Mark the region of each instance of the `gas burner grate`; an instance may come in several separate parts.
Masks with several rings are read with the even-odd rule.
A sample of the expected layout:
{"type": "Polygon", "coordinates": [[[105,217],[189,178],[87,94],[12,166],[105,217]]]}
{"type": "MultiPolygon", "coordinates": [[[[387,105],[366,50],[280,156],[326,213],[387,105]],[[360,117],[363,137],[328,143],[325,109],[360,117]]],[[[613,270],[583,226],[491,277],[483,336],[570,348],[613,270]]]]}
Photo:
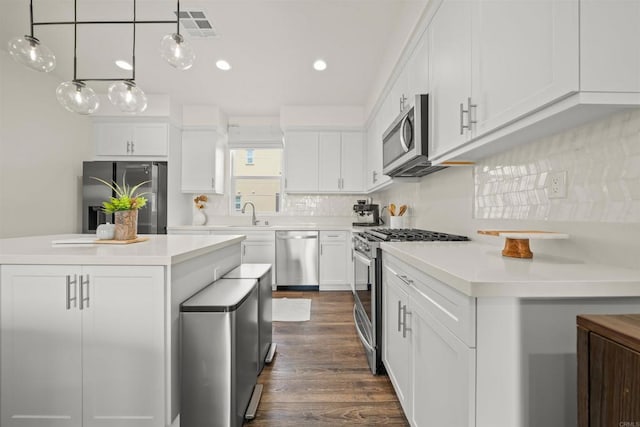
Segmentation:
{"type": "Polygon", "coordinates": [[[396,242],[415,241],[469,241],[468,237],[464,236],[419,229],[372,229],[364,232],[384,241],[396,242]]]}

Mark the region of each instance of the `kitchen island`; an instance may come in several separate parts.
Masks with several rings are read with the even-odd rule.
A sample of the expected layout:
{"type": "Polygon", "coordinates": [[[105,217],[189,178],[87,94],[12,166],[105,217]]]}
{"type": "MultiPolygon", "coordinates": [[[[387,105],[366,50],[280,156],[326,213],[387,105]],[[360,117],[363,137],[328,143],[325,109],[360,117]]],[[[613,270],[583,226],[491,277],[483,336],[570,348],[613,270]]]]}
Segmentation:
{"type": "Polygon", "coordinates": [[[597,264],[582,260],[536,253],[532,259],[503,258],[500,247],[473,242],[381,243],[383,254],[383,360],[406,415],[413,426],[442,425],[477,427],[564,427],[577,425],[576,316],[580,314],[607,313],[640,313],[640,271],[597,264]]]}
{"type": "Polygon", "coordinates": [[[240,245],[245,236],[148,236],[149,240],[133,244],[51,244],[55,240],[87,239],[88,235],[58,235],[5,239],[0,240],[0,426],[83,426],[100,425],[171,426],[179,413],[179,303],[240,264],[240,245]]]}

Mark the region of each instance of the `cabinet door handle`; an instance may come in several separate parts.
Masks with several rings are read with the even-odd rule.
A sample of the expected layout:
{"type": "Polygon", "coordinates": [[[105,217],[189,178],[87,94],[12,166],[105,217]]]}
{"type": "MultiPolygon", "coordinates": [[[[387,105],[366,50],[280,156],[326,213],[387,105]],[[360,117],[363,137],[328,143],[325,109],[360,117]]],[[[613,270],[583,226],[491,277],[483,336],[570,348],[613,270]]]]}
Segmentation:
{"type": "Polygon", "coordinates": [[[471,99],[472,98],[468,97],[467,102],[467,108],[468,120],[469,126],[468,124],[468,129],[471,130],[472,125],[477,123],[477,120],[473,119],[472,114],[472,109],[476,109],[477,108],[477,104],[473,104],[471,103],[471,99]]]}
{"type": "Polygon", "coordinates": [[[80,310],[90,307],[90,300],[89,275],[86,275],[86,282],[84,279],[84,275],[80,275],[80,310]],[[84,287],[86,284],[86,296],[84,287]]]}
{"type": "Polygon", "coordinates": [[[320,244],[320,254],[322,257],[323,253],[323,244],[320,244]]]}
{"type": "Polygon", "coordinates": [[[373,183],[376,183],[377,181],[377,173],[378,172],[374,171],[372,173],[372,179],[373,183]]]}
{"type": "Polygon", "coordinates": [[[398,332],[401,332],[402,322],[401,309],[402,311],[402,304],[400,300],[398,300],[398,332]]]}
{"type": "Polygon", "coordinates": [[[459,107],[460,109],[460,118],[459,116],[460,122],[460,135],[463,135],[464,133],[464,129],[468,129],[469,127],[465,125],[464,124],[464,114],[468,112],[468,111],[464,109],[464,107],[463,103],[460,103],[459,107]]]}
{"type": "Polygon", "coordinates": [[[127,147],[126,151],[128,155],[130,152],[130,141],[127,141],[127,147]]]}
{"type": "Polygon", "coordinates": [[[406,334],[407,330],[411,330],[410,329],[406,327],[406,322],[407,310],[406,303],[402,308],[403,313],[402,320],[403,318],[402,323],[403,327],[402,332],[403,338],[406,338],[406,334]]]}
{"type": "Polygon", "coordinates": [[[410,279],[405,275],[398,275],[399,278],[407,284],[409,285],[413,285],[414,281],[411,279],[410,279]]]}
{"type": "Polygon", "coordinates": [[[134,141],[131,141],[131,154],[133,154],[135,150],[134,141]]]}
{"type": "Polygon", "coordinates": [[[341,187],[341,180],[339,177],[337,180],[337,186],[339,190],[341,187]]]}
{"type": "Polygon", "coordinates": [[[77,292],[77,275],[73,275],[73,280],[71,280],[71,276],[67,274],[66,279],[66,309],[69,310],[71,309],[71,301],[74,305],[74,308],[77,307],[77,299],[78,301],[77,292]],[[71,297],[71,287],[73,284],[73,297],[71,297]]]}
{"type": "Polygon", "coordinates": [[[288,187],[288,180],[289,179],[285,178],[285,189],[289,188],[288,187]]]}
{"type": "Polygon", "coordinates": [[[211,181],[211,188],[215,188],[215,178],[212,178],[211,181]]]}
{"type": "Polygon", "coordinates": [[[246,254],[246,244],[243,243],[242,246],[242,256],[245,256],[246,254]]]}

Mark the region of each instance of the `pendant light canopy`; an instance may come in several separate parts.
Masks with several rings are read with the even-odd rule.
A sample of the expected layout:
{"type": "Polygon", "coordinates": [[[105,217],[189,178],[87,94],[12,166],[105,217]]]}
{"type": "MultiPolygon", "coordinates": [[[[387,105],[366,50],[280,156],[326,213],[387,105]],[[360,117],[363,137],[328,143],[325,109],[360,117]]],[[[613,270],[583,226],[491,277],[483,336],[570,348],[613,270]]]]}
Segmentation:
{"type": "Polygon", "coordinates": [[[26,35],[25,36],[12,38],[8,43],[8,50],[10,54],[17,62],[27,66],[37,71],[46,72],[50,72],[55,68],[56,64],[55,56],[50,49],[40,43],[38,39],[32,36],[26,35]]]}
{"type": "Polygon", "coordinates": [[[118,81],[109,86],[108,93],[108,97],[111,103],[117,107],[121,111],[129,113],[140,113],[147,109],[147,98],[143,91],[137,87],[135,83],[131,81],[118,81]]]}
{"type": "Polygon", "coordinates": [[[185,41],[183,36],[178,33],[174,33],[169,35],[164,36],[160,45],[160,51],[162,58],[166,60],[170,65],[180,70],[186,70],[192,67],[195,60],[195,53],[190,44],[185,41]]]}
{"type": "Polygon", "coordinates": [[[180,33],[180,0],[176,1],[176,20],[148,21],[136,20],[136,0],[132,0],[133,10],[133,21],[77,21],[77,0],[74,0],[74,20],[61,22],[33,22],[33,0],[30,0],[30,25],[31,33],[22,37],[15,37],[8,42],[8,49],[14,60],[37,71],[48,72],[55,68],[56,62],[54,54],[33,35],[34,27],[42,25],[74,25],[74,47],[73,80],[59,84],[56,93],[57,99],[62,106],[69,111],[81,114],[90,114],[96,111],[99,105],[99,99],[95,92],[86,85],[86,81],[108,81],[115,82],[108,88],[108,99],[120,110],[127,113],[142,113],[147,107],[147,97],[141,89],[135,84],[135,70],[136,28],[138,24],[176,24],[177,31],[162,38],[160,51],[163,58],[171,65],[180,70],[187,70],[194,64],[195,54],[192,48],[180,33]],[[102,24],[129,24],[133,26],[131,79],[113,78],[77,78],[77,51],[78,25],[99,25],[102,24]]]}
{"type": "Polygon", "coordinates": [[[61,83],[56,90],[56,96],[60,104],[66,109],[71,112],[86,115],[94,113],[99,108],[99,99],[95,92],[82,81],[71,81],[61,83]]]}

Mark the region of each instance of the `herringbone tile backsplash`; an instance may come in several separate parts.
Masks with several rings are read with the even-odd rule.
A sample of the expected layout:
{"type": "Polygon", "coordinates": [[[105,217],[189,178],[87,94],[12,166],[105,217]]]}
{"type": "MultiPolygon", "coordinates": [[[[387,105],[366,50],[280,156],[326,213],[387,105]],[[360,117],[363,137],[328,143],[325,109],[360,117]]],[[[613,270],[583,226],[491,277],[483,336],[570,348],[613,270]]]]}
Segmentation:
{"type": "Polygon", "coordinates": [[[478,219],[512,219],[636,223],[640,222],[640,109],[635,109],[564,132],[482,160],[474,168],[474,217],[478,219]],[[548,182],[550,173],[567,171],[567,198],[549,198],[548,182]]]}

